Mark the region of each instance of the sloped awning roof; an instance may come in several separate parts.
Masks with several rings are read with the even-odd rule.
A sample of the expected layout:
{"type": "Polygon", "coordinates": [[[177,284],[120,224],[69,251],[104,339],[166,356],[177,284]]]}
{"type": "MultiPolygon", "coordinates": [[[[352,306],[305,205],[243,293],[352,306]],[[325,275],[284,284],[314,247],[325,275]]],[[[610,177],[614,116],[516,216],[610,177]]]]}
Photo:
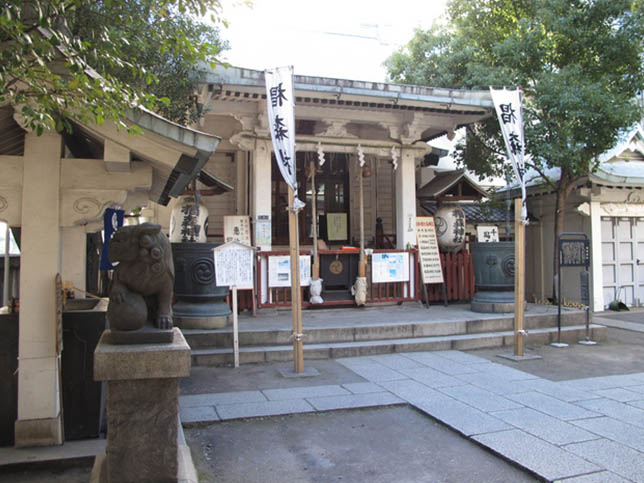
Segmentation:
{"type": "MultiPolygon", "coordinates": [[[[505,208],[500,208],[488,206],[482,206],[478,203],[458,203],[465,213],[466,219],[467,222],[472,224],[485,223],[505,223],[507,220],[514,221],[514,214],[513,205],[511,205],[509,214],[505,208]]],[[[421,202],[421,207],[431,215],[434,215],[438,208],[438,203],[431,201],[421,202]]]]}
{"type": "Polygon", "coordinates": [[[201,170],[198,176],[198,180],[210,189],[214,195],[223,194],[229,192],[234,191],[234,187],[230,185],[224,181],[216,177],[216,176],[204,169],[205,170],[201,170]]]}
{"type": "Polygon", "coordinates": [[[421,200],[434,200],[448,196],[458,199],[475,199],[488,198],[490,195],[476,184],[463,170],[438,172],[435,177],[417,191],[417,198],[421,200]]]}

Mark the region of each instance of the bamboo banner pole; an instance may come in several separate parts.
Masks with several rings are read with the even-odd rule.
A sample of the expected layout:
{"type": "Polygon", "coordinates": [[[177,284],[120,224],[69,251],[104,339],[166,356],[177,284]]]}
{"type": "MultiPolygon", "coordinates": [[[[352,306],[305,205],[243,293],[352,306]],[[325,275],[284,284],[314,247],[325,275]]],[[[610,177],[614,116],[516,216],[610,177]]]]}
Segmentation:
{"type": "Polygon", "coordinates": [[[298,218],[297,213],[293,210],[294,196],[294,191],[289,185],[288,189],[289,223],[289,238],[290,254],[291,276],[291,296],[292,308],[293,330],[293,348],[294,372],[298,374],[303,372],[304,368],[303,357],[303,343],[301,303],[300,277],[299,254],[298,218]]]}
{"type": "Polygon", "coordinates": [[[366,277],[366,264],[364,246],[364,204],[363,181],[364,168],[362,165],[359,169],[359,205],[360,211],[359,215],[360,227],[360,255],[358,271],[358,277],[366,277]]]}
{"type": "Polygon", "coordinates": [[[514,279],[515,297],[514,330],[514,356],[523,357],[524,338],[525,334],[524,327],[525,278],[525,226],[521,221],[522,199],[517,197],[514,201],[515,225],[515,275],[514,279]]]}
{"type": "Polygon", "coordinates": [[[319,269],[320,271],[317,241],[318,236],[317,231],[317,217],[316,200],[317,196],[316,191],[315,177],[316,171],[316,164],[314,160],[310,161],[311,178],[312,200],[312,225],[313,247],[313,263],[312,280],[319,280],[319,269]]]}

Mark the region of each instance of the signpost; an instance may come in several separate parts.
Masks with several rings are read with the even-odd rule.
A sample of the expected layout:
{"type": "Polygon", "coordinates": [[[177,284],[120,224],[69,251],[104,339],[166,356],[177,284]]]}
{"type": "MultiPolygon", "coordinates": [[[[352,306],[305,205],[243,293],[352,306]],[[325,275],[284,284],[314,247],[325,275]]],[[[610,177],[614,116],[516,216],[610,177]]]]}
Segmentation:
{"type": "Polygon", "coordinates": [[[228,286],[232,289],[233,337],[234,367],[239,367],[238,313],[237,298],[237,290],[238,286],[245,287],[253,284],[254,248],[237,241],[230,241],[213,249],[215,268],[217,286],[228,286]]]}
{"type": "Polygon", "coordinates": [[[447,298],[442,269],[434,219],[433,217],[416,217],[416,228],[420,268],[424,293],[427,304],[429,306],[426,284],[442,284],[443,299],[446,307],[447,305],[447,298]]]}
{"type": "Polygon", "coordinates": [[[581,272],[581,296],[582,302],[586,307],[586,340],[579,343],[592,346],[595,342],[590,340],[590,296],[589,277],[590,255],[590,245],[588,237],[585,233],[571,232],[564,232],[559,235],[558,240],[558,256],[559,258],[557,280],[558,319],[558,335],[557,342],[550,344],[556,347],[566,347],[569,345],[561,342],[561,308],[562,304],[561,283],[561,267],[584,267],[584,271],[581,272]]]}

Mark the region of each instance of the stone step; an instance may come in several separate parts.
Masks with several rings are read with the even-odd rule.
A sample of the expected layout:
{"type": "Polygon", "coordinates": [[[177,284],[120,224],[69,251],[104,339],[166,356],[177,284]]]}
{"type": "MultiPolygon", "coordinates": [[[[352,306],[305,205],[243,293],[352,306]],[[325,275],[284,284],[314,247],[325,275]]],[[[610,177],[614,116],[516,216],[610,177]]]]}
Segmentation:
{"type": "MultiPolygon", "coordinates": [[[[469,320],[449,321],[392,322],[385,325],[368,324],[350,327],[342,326],[336,327],[312,328],[304,327],[307,344],[371,341],[410,338],[476,334],[513,330],[514,319],[510,316],[505,317],[469,320]]],[[[239,345],[245,347],[280,345],[290,345],[291,327],[287,326],[282,329],[259,329],[247,328],[253,324],[251,319],[239,331],[239,345]]],[[[181,330],[192,349],[211,349],[232,347],[233,342],[232,327],[221,329],[206,330],[200,329],[187,329],[181,330]]],[[[557,315],[526,315],[524,325],[528,331],[557,327],[557,315]]],[[[562,313],[562,327],[585,324],[585,316],[583,312],[562,313]]]]}
{"type": "MultiPolygon", "coordinates": [[[[389,339],[385,340],[366,340],[354,342],[339,342],[311,343],[305,339],[304,350],[304,358],[309,360],[348,357],[392,353],[439,350],[466,350],[495,347],[512,346],[514,342],[514,331],[498,331],[496,332],[389,339]]],[[[292,345],[256,346],[240,346],[240,364],[293,360],[292,345]]],[[[192,364],[198,366],[211,366],[229,364],[233,362],[232,342],[230,348],[192,349],[192,364]]],[[[538,328],[529,331],[526,345],[542,345],[557,340],[557,328],[538,328]]],[[[562,342],[575,343],[584,339],[586,333],[585,325],[562,326],[561,337],[562,342]]],[[[606,327],[599,325],[591,324],[591,338],[596,341],[605,339],[606,327]]]]}

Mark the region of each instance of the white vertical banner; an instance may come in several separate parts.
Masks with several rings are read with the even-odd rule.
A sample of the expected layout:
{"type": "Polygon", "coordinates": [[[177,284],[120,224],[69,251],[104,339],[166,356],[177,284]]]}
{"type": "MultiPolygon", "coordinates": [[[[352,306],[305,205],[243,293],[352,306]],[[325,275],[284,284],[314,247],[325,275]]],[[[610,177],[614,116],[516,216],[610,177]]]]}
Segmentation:
{"type": "Polygon", "coordinates": [[[293,209],[298,211],[305,206],[298,198],[298,191],[296,175],[295,130],[294,107],[293,74],[293,66],[288,66],[265,70],[265,80],[267,96],[267,112],[274,152],[280,171],[285,181],[294,191],[295,196],[293,209]]]}
{"type": "Polygon", "coordinates": [[[490,87],[491,94],[505,143],[508,156],[511,161],[515,175],[520,184],[522,200],[521,221],[524,225],[528,223],[526,202],[525,171],[525,139],[523,125],[522,113],[521,94],[519,89],[513,90],[500,89],[496,90],[490,87]]]}

